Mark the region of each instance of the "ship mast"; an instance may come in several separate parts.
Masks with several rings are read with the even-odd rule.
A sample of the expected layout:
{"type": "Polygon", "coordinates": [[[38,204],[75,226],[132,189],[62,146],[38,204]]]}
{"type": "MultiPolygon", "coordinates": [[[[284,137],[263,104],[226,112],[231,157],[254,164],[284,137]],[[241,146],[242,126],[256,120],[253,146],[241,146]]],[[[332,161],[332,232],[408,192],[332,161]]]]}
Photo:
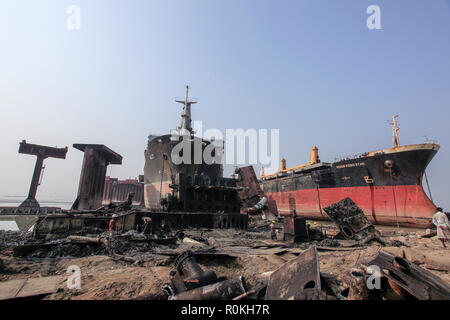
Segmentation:
{"type": "Polygon", "coordinates": [[[188,96],[190,87],[187,84],[186,87],[185,100],[175,100],[175,101],[184,105],[183,107],[183,111],[181,117],[181,123],[178,129],[181,135],[189,135],[194,133],[192,129],[191,122],[192,124],[191,113],[191,105],[197,103],[196,101],[190,101],[188,96]]]}
{"type": "Polygon", "coordinates": [[[394,115],[391,120],[387,121],[393,126],[393,148],[397,148],[400,146],[398,133],[399,129],[397,120],[396,120],[398,117],[398,115],[394,115]]]}

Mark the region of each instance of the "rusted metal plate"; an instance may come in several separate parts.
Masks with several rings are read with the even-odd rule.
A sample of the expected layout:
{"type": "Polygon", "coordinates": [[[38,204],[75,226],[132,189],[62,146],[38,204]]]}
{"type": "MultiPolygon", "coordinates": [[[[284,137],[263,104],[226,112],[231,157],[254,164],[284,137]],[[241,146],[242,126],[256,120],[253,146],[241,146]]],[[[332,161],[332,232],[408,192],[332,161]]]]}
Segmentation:
{"type": "Polygon", "coordinates": [[[362,210],[348,197],[323,209],[331,220],[337,224],[342,234],[345,238],[362,242],[368,242],[375,239],[380,239],[381,235],[369,221],[362,210]]]}
{"type": "Polygon", "coordinates": [[[53,293],[57,290],[58,286],[63,280],[63,276],[51,276],[53,277],[34,278],[26,279],[12,280],[0,283],[0,300],[4,300],[37,296],[53,293]]]}
{"type": "Polygon", "coordinates": [[[73,147],[85,153],[87,149],[91,149],[95,150],[95,152],[101,155],[101,157],[108,161],[111,164],[122,164],[122,156],[104,145],[100,144],[73,144],[73,147]]]}
{"type": "MultiPolygon", "coordinates": [[[[33,237],[36,239],[55,239],[64,238],[70,235],[98,234],[107,231],[110,218],[109,216],[96,216],[87,213],[85,214],[58,214],[42,216],[39,217],[33,230],[33,237]]],[[[118,228],[122,226],[122,221],[120,218],[117,224],[118,228]]]]}
{"type": "Polygon", "coordinates": [[[309,240],[309,235],[305,218],[295,217],[293,216],[289,216],[284,218],[284,240],[296,242],[307,241],[309,240]]]}
{"type": "Polygon", "coordinates": [[[314,246],[305,251],[296,258],[289,261],[284,264],[278,269],[271,274],[269,281],[265,298],[267,300],[288,300],[305,299],[305,297],[315,297],[317,298],[321,296],[321,288],[319,264],[316,247],[314,246]]]}
{"type": "Polygon", "coordinates": [[[239,176],[239,180],[237,185],[246,188],[239,192],[239,196],[243,199],[248,199],[257,196],[261,197],[265,195],[261,188],[255,174],[253,166],[248,166],[236,169],[236,174],[240,175],[239,176]]]}
{"type": "Polygon", "coordinates": [[[19,143],[19,153],[32,155],[41,156],[45,158],[49,157],[56,158],[65,159],[68,149],[67,147],[63,148],[58,148],[40,145],[32,144],[27,143],[24,139],[23,141],[19,143]]]}
{"type": "Polygon", "coordinates": [[[105,205],[112,203],[125,202],[130,192],[134,193],[133,202],[132,204],[136,206],[144,206],[144,184],[135,179],[131,179],[121,180],[107,176],[105,181],[102,204],[105,205]]]}
{"type": "Polygon", "coordinates": [[[101,207],[103,198],[105,179],[108,164],[122,164],[122,156],[103,145],[93,144],[73,144],[73,147],[84,152],[83,162],[81,172],[77,197],[71,208],[75,210],[95,210],[101,207]]]}
{"type": "Polygon", "coordinates": [[[398,257],[384,251],[380,251],[376,258],[369,263],[369,265],[375,265],[380,267],[384,275],[388,278],[391,283],[405,291],[412,296],[420,300],[450,300],[450,285],[437,276],[425,269],[400,257],[398,257]]]}
{"type": "Polygon", "coordinates": [[[265,196],[264,192],[261,187],[254,171],[253,166],[249,166],[245,167],[237,168],[235,173],[238,175],[238,179],[237,186],[244,188],[239,192],[239,197],[243,202],[245,206],[250,209],[254,206],[265,197],[267,200],[266,208],[264,211],[266,218],[271,220],[278,216],[278,212],[275,200],[269,198],[265,196]]]}

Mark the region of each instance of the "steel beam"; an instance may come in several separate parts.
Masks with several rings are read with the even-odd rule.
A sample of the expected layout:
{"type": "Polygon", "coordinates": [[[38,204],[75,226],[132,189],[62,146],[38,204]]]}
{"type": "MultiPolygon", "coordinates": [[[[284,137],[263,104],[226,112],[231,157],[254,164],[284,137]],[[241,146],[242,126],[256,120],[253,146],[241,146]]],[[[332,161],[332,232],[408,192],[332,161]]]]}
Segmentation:
{"type": "Polygon", "coordinates": [[[110,164],[122,164],[122,156],[103,145],[95,144],[74,144],[73,147],[84,152],[83,162],[81,172],[77,198],[72,206],[72,210],[94,210],[99,208],[102,206],[102,202],[107,166],[110,164]]]}
{"type": "Polygon", "coordinates": [[[68,148],[58,148],[39,145],[32,144],[28,144],[24,139],[19,145],[19,153],[33,155],[37,157],[28,195],[26,200],[19,206],[22,207],[32,207],[39,208],[40,206],[36,198],[37,189],[39,185],[39,181],[42,172],[44,159],[49,157],[54,158],[65,159],[68,148]]]}

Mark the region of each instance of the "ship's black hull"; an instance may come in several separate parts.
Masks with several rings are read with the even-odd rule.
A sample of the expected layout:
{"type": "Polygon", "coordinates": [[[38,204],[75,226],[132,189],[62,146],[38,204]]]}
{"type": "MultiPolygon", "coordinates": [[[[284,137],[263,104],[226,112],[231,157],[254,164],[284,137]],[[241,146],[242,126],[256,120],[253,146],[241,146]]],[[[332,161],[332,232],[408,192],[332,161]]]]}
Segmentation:
{"type": "Polygon", "coordinates": [[[275,178],[261,181],[261,185],[265,193],[276,202],[280,214],[290,214],[295,211],[297,215],[313,218],[326,218],[323,208],[348,196],[352,198],[364,211],[373,222],[383,224],[399,224],[411,226],[428,226],[432,215],[436,210],[435,206],[422,190],[422,177],[428,164],[439,149],[439,145],[425,144],[388,149],[370,153],[359,158],[344,160],[330,164],[321,164],[304,168],[299,171],[279,176],[275,178]]]}

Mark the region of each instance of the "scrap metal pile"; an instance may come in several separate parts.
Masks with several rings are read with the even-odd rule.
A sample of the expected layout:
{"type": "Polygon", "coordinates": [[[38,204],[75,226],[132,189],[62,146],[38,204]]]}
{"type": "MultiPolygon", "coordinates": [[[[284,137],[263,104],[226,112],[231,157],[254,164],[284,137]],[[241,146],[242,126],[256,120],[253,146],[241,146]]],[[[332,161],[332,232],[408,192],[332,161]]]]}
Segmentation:
{"type": "MultiPolygon", "coordinates": [[[[268,240],[266,231],[259,232],[198,230],[186,230],[188,236],[180,231],[165,235],[140,231],[129,231],[115,234],[110,238],[107,233],[87,236],[72,235],[56,240],[43,240],[27,238],[25,242],[14,247],[13,256],[24,261],[44,261],[50,259],[72,259],[77,257],[87,259],[91,256],[108,256],[125,272],[131,268],[136,268],[153,270],[156,260],[166,265],[167,275],[159,290],[132,298],[148,300],[305,300],[427,300],[450,299],[450,285],[434,274],[402,256],[398,256],[383,250],[381,243],[376,244],[381,250],[369,259],[362,259],[335,274],[320,270],[323,263],[330,264],[326,257],[341,253],[345,255],[367,249],[370,245],[355,241],[326,238],[321,241],[288,242],[277,240],[268,240]],[[270,271],[260,272],[257,266],[245,265],[241,272],[224,272],[227,268],[231,268],[247,261],[248,257],[262,257],[263,261],[268,258],[277,260],[284,255],[291,257],[270,271]],[[217,237],[220,232],[224,232],[225,238],[217,237]],[[231,233],[235,235],[231,238],[225,235],[231,233]],[[261,238],[252,240],[249,236],[261,238]]],[[[46,288],[46,295],[50,294],[58,288],[51,279],[52,288],[46,288]]],[[[7,280],[2,286],[14,285],[7,280]]],[[[3,269],[8,269],[10,265],[3,263],[3,269]]],[[[0,293],[4,290],[0,284],[0,293]]]]}
{"type": "Polygon", "coordinates": [[[347,198],[324,209],[337,226],[340,232],[331,238],[309,225],[306,220],[295,216],[285,218],[281,228],[282,233],[273,244],[264,244],[276,254],[283,251],[298,255],[273,271],[267,279],[253,286],[247,285],[244,276],[226,277],[220,276],[213,270],[204,270],[197,262],[196,257],[236,257],[249,254],[265,254],[270,251],[259,246],[250,247],[233,245],[225,246],[213,238],[201,239],[187,238],[179,228],[173,228],[166,215],[138,211],[131,209],[132,197],[131,193],[125,203],[101,207],[94,215],[74,213],[62,216],[52,215],[40,218],[34,232],[34,238],[14,248],[14,256],[40,258],[105,254],[118,261],[139,264],[144,260],[143,254],[156,254],[175,257],[169,283],[165,283],[158,292],[136,298],[148,300],[216,300],[239,299],[294,300],[379,300],[418,299],[423,300],[450,299],[450,286],[436,275],[404,258],[381,250],[374,259],[356,264],[337,277],[321,272],[318,251],[358,250],[368,246],[375,240],[381,247],[387,244],[381,238],[381,234],[368,220],[352,200],[347,198]],[[118,213],[114,233],[108,236],[105,227],[112,213],[118,213]],[[208,244],[201,250],[188,250],[180,253],[178,249],[184,243],[199,245],[208,244]],[[342,247],[338,238],[350,241],[350,245],[342,247]],[[164,250],[158,249],[158,245],[170,245],[164,250]],[[131,249],[119,251],[125,246],[131,249]],[[136,248],[142,248],[138,255],[136,248]]]}
{"type": "Polygon", "coordinates": [[[271,300],[370,300],[450,300],[450,285],[427,270],[410,262],[403,258],[395,256],[385,251],[380,251],[375,259],[369,262],[369,266],[361,265],[352,268],[340,276],[340,285],[320,273],[318,257],[316,247],[312,246],[297,257],[286,263],[272,274],[268,284],[265,298],[271,300]]]}
{"type": "Polygon", "coordinates": [[[251,300],[450,300],[450,285],[429,271],[406,260],[381,250],[375,259],[368,262],[369,266],[362,264],[353,267],[337,277],[333,277],[320,271],[317,249],[314,245],[299,254],[297,258],[292,259],[271,273],[269,279],[264,283],[250,290],[246,284],[243,276],[232,278],[218,277],[214,270],[204,270],[198,265],[192,251],[183,252],[175,259],[174,268],[170,273],[171,282],[164,284],[159,292],[146,296],[141,296],[136,299],[155,300],[236,300],[244,299],[251,300]]]}

